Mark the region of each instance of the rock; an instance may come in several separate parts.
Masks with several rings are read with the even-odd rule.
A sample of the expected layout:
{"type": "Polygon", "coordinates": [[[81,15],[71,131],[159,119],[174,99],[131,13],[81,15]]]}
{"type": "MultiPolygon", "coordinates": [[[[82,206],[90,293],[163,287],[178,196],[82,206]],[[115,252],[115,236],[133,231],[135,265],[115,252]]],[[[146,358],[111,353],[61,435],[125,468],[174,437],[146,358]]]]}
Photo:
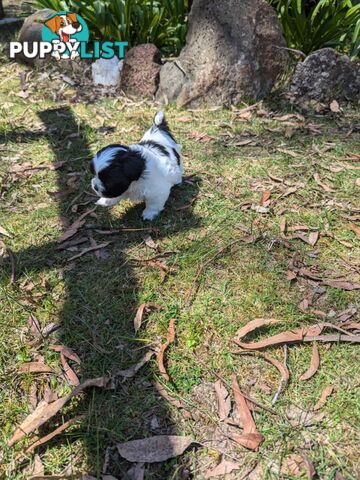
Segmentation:
{"type": "Polygon", "coordinates": [[[360,95],[360,69],[358,65],[350,60],[346,55],[343,55],[330,48],[324,48],[311,54],[302,62],[298,64],[291,80],[287,95],[289,99],[296,103],[305,104],[309,101],[314,100],[318,102],[329,102],[335,100],[343,100],[356,101],[360,95]]]}
{"type": "Polygon", "coordinates": [[[155,95],[159,81],[159,74],[161,66],[161,53],[154,44],[142,44],[132,48],[126,53],[121,75],[121,87],[125,94],[129,94],[138,95],[144,97],[152,97],[155,95]]]}
{"type": "Polygon", "coordinates": [[[94,84],[98,85],[111,86],[115,86],[119,84],[120,78],[120,72],[122,68],[123,64],[123,60],[119,60],[115,55],[112,59],[107,59],[101,58],[92,63],[92,77],[94,84]]]}
{"type": "Polygon", "coordinates": [[[210,106],[236,104],[245,99],[258,99],[266,96],[271,90],[279,74],[286,65],[288,56],[285,50],[281,48],[286,46],[281,31],[280,25],[274,9],[263,0],[194,0],[189,17],[189,28],[186,45],[175,62],[165,64],[160,71],[160,84],[156,99],[162,102],[171,102],[176,101],[179,106],[196,106],[203,104],[210,106]]]}
{"type": "MultiPolygon", "coordinates": [[[[41,36],[43,24],[46,20],[48,18],[56,12],[50,9],[44,9],[37,11],[28,17],[27,17],[19,33],[18,41],[23,42],[28,42],[31,44],[34,42],[39,42],[42,40],[42,36],[41,36]]],[[[34,59],[27,58],[22,55],[19,55],[16,57],[24,62],[32,65],[36,65],[44,61],[39,59],[33,58],[34,59]]]]}

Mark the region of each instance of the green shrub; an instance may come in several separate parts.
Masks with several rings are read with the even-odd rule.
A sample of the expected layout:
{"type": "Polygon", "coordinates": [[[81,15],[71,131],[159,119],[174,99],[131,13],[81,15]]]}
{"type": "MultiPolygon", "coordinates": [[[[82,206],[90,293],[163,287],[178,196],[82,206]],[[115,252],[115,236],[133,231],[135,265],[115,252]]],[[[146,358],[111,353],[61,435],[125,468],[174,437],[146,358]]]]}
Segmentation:
{"type": "Polygon", "coordinates": [[[324,47],[330,47],[337,48],[348,53],[354,59],[358,56],[360,49],[360,6],[359,1],[343,0],[268,0],[270,4],[274,6],[281,22],[283,31],[288,47],[297,49],[307,54],[324,47]]]}
{"type": "Polygon", "coordinates": [[[56,11],[66,10],[79,13],[87,23],[93,40],[128,41],[130,46],[142,43],[152,42],[166,54],[178,54],[184,44],[187,31],[188,0],[35,0],[34,5],[41,8],[50,8],[56,11]]]}

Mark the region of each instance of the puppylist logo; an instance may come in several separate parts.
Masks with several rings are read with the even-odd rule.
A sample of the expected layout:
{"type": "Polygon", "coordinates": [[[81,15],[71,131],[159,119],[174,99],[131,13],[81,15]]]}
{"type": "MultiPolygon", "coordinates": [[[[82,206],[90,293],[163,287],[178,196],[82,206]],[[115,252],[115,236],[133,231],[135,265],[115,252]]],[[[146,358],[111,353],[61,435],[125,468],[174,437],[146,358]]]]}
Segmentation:
{"type": "Polygon", "coordinates": [[[10,42],[10,58],[15,59],[17,54],[21,54],[27,58],[38,58],[43,59],[48,55],[54,56],[57,60],[64,59],[69,59],[73,60],[79,57],[82,59],[100,59],[98,58],[111,59],[116,55],[119,59],[124,58],[125,52],[125,48],[129,43],[117,41],[113,42],[109,41],[102,42],[94,41],[92,51],[88,52],[87,45],[89,38],[89,29],[84,19],[78,14],[65,11],[61,11],[56,13],[45,20],[42,29],[40,42],[10,42]]]}

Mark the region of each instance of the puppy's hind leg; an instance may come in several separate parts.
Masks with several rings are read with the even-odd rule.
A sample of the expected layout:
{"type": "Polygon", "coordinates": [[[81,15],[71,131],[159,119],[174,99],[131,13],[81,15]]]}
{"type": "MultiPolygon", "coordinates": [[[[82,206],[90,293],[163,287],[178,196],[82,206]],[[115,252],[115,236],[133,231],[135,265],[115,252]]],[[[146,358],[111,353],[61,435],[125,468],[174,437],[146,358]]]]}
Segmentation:
{"type": "Polygon", "coordinates": [[[163,187],[161,191],[157,192],[157,195],[147,196],[145,200],[146,204],[146,208],[143,212],[142,216],[144,220],[153,220],[164,208],[166,202],[170,194],[171,186],[163,187]]]}

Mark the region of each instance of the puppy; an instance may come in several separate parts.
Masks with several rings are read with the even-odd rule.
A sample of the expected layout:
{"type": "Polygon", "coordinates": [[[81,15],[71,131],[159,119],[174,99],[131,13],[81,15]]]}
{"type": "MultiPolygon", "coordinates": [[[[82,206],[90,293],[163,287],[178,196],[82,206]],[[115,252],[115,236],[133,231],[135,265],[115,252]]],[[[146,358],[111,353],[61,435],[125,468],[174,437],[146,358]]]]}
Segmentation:
{"type": "MultiPolygon", "coordinates": [[[[57,15],[45,22],[45,25],[54,33],[59,36],[59,40],[53,40],[53,43],[57,43],[61,42],[68,43],[75,43],[77,39],[72,39],[71,36],[78,32],[82,31],[82,25],[78,21],[77,15],[74,13],[69,13],[65,14],[57,15]]],[[[69,55],[65,53],[61,56],[58,51],[54,51],[52,54],[58,61],[61,58],[69,58],[69,55]]],[[[70,55],[70,59],[75,59],[79,54],[77,50],[73,50],[70,55]]]]}
{"type": "Polygon", "coordinates": [[[170,193],[172,186],[182,183],[183,167],[181,157],[181,147],[175,140],[168,126],[163,112],[158,112],[155,116],[153,125],[145,134],[139,143],[128,146],[117,144],[110,145],[100,150],[91,161],[91,170],[95,175],[91,183],[93,189],[100,198],[97,202],[98,205],[109,207],[117,204],[120,200],[127,199],[136,202],[145,201],[146,207],[142,214],[143,220],[152,220],[163,210],[170,193]]]}

